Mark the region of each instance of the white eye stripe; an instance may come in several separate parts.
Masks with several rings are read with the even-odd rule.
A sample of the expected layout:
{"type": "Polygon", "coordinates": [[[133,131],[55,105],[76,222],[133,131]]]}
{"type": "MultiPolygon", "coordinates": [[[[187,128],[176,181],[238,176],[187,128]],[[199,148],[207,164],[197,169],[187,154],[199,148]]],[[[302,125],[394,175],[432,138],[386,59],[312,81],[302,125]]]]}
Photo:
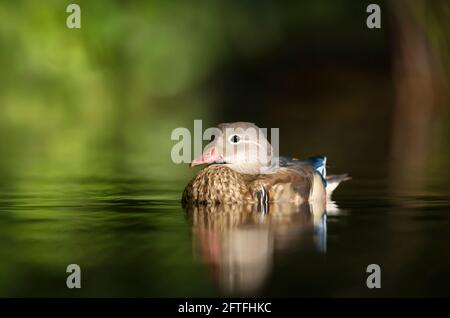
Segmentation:
{"type": "Polygon", "coordinates": [[[257,145],[255,146],[260,147],[262,148],[263,146],[259,143],[251,140],[245,140],[241,142],[246,143],[257,145]]]}

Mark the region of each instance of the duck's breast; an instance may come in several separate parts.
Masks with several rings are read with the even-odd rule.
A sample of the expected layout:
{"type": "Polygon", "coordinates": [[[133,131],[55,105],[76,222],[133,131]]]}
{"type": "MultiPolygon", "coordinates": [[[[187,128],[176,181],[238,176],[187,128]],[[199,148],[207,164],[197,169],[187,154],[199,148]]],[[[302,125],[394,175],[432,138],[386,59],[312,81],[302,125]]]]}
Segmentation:
{"type": "Polygon", "coordinates": [[[242,175],[229,168],[219,164],[217,165],[210,165],[200,171],[190,182],[187,186],[184,191],[182,200],[183,204],[199,204],[222,203],[241,203],[252,199],[249,195],[248,189],[242,175]]]}

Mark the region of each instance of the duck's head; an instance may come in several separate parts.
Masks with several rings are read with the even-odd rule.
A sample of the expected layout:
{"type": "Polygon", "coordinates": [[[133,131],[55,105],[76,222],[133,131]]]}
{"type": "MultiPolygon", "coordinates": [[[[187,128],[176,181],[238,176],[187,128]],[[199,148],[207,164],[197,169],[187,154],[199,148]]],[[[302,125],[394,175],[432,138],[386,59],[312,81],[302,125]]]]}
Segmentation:
{"type": "Polygon", "coordinates": [[[261,173],[271,165],[272,161],[272,148],[263,131],[253,123],[243,122],[236,122],[234,123],[226,123],[218,125],[218,127],[206,132],[211,137],[211,141],[205,148],[204,152],[191,163],[191,167],[203,164],[218,163],[223,164],[232,169],[240,173],[251,174],[256,174],[261,173]]]}

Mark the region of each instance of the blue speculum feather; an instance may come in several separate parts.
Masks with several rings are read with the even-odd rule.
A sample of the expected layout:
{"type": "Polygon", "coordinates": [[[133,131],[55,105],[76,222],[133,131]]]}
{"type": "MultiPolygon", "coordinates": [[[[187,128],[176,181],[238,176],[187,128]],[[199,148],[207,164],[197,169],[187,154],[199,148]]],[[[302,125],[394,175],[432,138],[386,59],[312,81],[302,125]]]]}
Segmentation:
{"type": "Polygon", "coordinates": [[[326,176],[326,162],[327,158],[322,155],[317,156],[311,157],[305,160],[305,162],[313,166],[316,171],[320,173],[323,183],[325,187],[327,186],[327,182],[325,178],[326,176]]]}
{"type": "Polygon", "coordinates": [[[316,171],[318,171],[324,177],[326,177],[326,157],[322,155],[318,156],[311,157],[305,160],[305,163],[308,163],[314,167],[316,171]]]}

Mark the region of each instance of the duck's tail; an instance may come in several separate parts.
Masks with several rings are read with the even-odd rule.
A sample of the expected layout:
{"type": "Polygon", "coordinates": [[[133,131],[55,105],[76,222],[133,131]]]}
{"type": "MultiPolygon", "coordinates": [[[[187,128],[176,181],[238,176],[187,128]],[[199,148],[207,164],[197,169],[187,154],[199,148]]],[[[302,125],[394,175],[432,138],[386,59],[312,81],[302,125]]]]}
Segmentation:
{"type": "Polygon", "coordinates": [[[326,186],[327,195],[330,197],[333,192],[341,182],[346,181],[351,179],[351,177],[346,174],[341,174],[339,175],[330,175],[325,178],[327,183],[326,186]]]}

